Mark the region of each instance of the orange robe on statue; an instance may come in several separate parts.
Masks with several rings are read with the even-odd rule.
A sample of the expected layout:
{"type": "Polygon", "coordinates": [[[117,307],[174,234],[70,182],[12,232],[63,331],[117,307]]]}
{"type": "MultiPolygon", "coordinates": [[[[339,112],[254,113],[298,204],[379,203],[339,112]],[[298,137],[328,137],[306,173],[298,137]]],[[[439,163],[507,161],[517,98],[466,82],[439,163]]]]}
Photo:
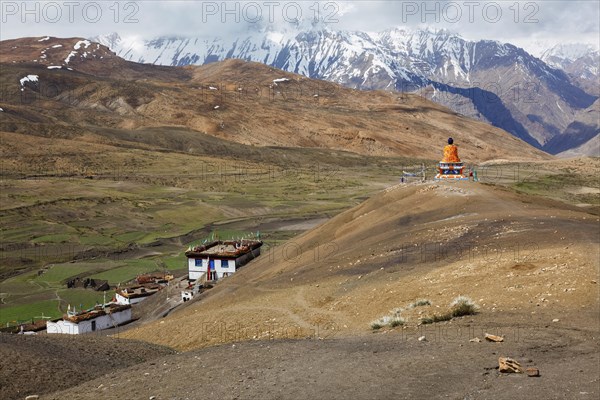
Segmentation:
{"type": "Polygon", "coordinates": [[[444,156],[442,162],[449,163],[456,163],[461,162],[460,158],[458,156],[458,150],[457,146],[453,145],[446,145],[444,148],[444,156]]]}

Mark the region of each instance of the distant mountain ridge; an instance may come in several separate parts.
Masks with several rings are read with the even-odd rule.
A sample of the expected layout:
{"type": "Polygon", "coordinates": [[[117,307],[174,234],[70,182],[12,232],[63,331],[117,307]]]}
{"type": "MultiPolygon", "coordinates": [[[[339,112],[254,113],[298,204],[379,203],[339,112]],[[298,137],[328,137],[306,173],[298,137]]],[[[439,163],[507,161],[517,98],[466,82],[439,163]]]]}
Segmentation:
{"type": "Polygon", "coordinates": [[[563,70],[569,75],[574,83],[589,93],[598,96],[600,95],[600,51],[589,44],[572,43],[574,44],[563,44],[557,45],[545,51],[540,58],[550,66],[563,70]]]}
{"type": "MultiPolygon", "coordinates": [[[[260,62],[287,71],[339,83],[352,88],[415,91],[462,114],[485,121],[505,130],[541,149],[556,136],[561,134],[574,121],[579,111],[590,106],[597,97],[593,90],[586,91],[594,76],[594,65],[588,65],[582,60],[574,64],[586,71],[580,83],[555,63],[551,65],[513,45],[489,40],[469,41],[447,31],[390,29],[375,33],[340,31],[319,28],[307,30],[289,30],[280,32],[267,29],[250,31],[244,36],[233,38],[200,38],[160,37],[150,40],[122,38],[117,33],[91,38],[113,50],[117,55],[131,61],[172,66],[200,65],[231,58],[260,62]]],[[[547,60],[557,60],[555,51],[553,59],[548,52],[547,60]]]]}

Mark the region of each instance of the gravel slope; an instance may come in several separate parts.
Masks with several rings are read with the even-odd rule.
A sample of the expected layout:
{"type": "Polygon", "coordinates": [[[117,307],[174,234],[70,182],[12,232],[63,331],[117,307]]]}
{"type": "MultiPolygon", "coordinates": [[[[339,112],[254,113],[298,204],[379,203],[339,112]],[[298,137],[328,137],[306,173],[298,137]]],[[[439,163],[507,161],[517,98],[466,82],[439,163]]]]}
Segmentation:
{"type": "Polygon", "coordinates": [[[0,334],[0,399],[6,400],[24,398],[28,395],[49,393],[70,387],[114,371],[163,356],[176,353],[172,350],[165,347],[136,341],[97,336],[35,335],[22,335],[0,334]]]}

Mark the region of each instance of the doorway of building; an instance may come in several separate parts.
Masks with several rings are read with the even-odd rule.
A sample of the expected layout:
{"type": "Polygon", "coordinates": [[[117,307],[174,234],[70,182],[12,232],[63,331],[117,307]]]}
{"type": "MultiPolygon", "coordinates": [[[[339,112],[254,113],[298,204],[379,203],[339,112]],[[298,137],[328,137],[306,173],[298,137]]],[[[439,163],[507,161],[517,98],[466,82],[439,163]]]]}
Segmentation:
{"type": "Polygon", "coordinates": [[[209,282],[211,280],[216,280],[217,278],[216,272],[215,269],[215,265],[214,260],[209,260],[208,272],[207,274],[209,282]]]}

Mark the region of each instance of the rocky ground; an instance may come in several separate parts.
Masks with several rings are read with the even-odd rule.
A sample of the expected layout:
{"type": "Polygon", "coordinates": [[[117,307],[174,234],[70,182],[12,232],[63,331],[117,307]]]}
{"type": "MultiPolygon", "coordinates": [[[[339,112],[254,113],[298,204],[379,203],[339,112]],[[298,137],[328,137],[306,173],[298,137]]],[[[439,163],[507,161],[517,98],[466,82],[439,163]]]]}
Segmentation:
{"type": "Polygon", "coordinates": [[[131,340],[121,340],[99,336],[26,335],[0,334],[0,399],[21,399],[29,395],[40,395],[71,387],[109,373],[160,357],[176,353],[172,350],[164,347],[131,340]]]}
{"type": "Polygon", "coordinates": [[[523,399],[595,399],[599,393],[597,340],[598,333],[594,314],[584,312],[553,323],[550,315],[533,315],[506,314],[502,316],[476,315],[417,329],[398,328],[354,337],[331,337],[324,339],[258,341],[230,344],[163,357],[122,370],[113,372],[73,388],[43,397],[50,399],[271,399],[523,399]],[[524,367],[536,367],[540,373],[540,377],[530,377],[524,373],[505,374],[498,371],[498,357],[512,357],[524,367]],[[476,338],[483,339],[486,332],[503,336],[504,342],[470,341],[476,338]]]}

